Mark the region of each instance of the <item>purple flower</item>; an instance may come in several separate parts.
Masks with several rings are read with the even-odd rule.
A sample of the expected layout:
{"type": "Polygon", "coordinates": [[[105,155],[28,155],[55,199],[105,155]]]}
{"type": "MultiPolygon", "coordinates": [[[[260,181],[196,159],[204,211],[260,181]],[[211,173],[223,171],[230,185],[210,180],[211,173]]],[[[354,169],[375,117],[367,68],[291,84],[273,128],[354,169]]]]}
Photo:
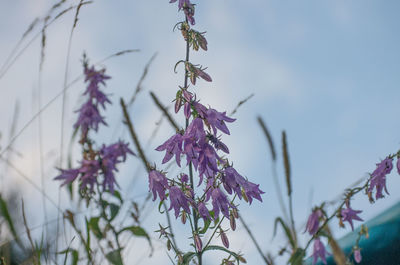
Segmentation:
{"type": "Polygon", "coordinates": [[[222,173],[222,180],[225,190],[230,194],[232,194],[232,190],[237,194],[240,199],[242,199],[242,192],[241,188],[243,188],[244,192],[248,199],[251,205],[253,198],[254,198],[262,202],[261,194],[265,193],[259,189],[259,185],[253,183],[245,179],[232,167],[227,167],[222,173]]]}
{"type": "Polygon", "coordinates": [[[327,264],[326,259],[326,255],[330,255],[331,254],[327,253],[324,245],[320,240],[318,236],[314,241],[313,250],[313,255],[312,253],[313,259],[313,265],[315,265],[320,257],[324,264],[327,264]]]}
{"type": "Polygon", "coordinates": [[[100,169],[100,165],[99,161],[95,160],[88,160],[84,159],[81,164],[79,171],[82,174],[80,178],[81,182],[81,189],[82,189],[88,186],[90,187],[90,191],[93,191],[94,185],[95,184],[97,180],[98,172],[100,169]]]}
{"type": "Polygon", "coordinates": [[[194,13],[195,13],[194,5],[192,4],[190,4],[184,7],[183,8],[185,15],[188,21],[191,25],[195,25],[194,13]]]}
{"type": "Polygon", "coordinates": [[[310,235],[314,235],[318,230],[319,226],[319,220],[322,216],[322,211],[319,209],[317,209],[313,211],[309,217],[307,223],[306,228],[307,229],[303,232],[308,231],[310,235]]]}
{"type": "Polygon", "coordinates": [[[176,218],[178,218],[180,212],[180,208],[183,208],[186,212],[190,214],[190,210],[189,206],[190,202],[191,202],[189,198],[187,198],[180,188],[176,186],[173,186],[169,188],[170,207],[169,210],[174,209],[176,218]]]}
{"type": "Polygon", "coordinates": [[[203,202],[200,202],[197,206],[198,211],[200,215],[203,219],[205,221],[210,220],[210,216],[209,212],[207,208],[203,202]]]}
{"type": "Polygon", "coordinates": [[[60,185],[64,186],[62,185],[68,184],[72,182],[78,177],[79,173],[79,169],[66,169],[68,170],[59,169],[61,172],[61,174],[53,179],[58,180],[64,180],[64,182],[60,185]]]}
{"type": "Polygon", "coordinates": [[[90,98],[90,99],[94,99],[96,102],[96,107],[99,102],[105,110],[105,103],[110,103],[111,105],[111,102],[107,97],[101,90],[100,92],[99,85],[100,83],[104,85],[105,85],[105,82],[103,81],[111,78],[103,73],[105,73],[105,69],[100,70],[96,71],[94,67],[89,68],[85,65],[84,73],[85,75],[85,82],[89,81],[89,85],[84,93],[84,95],[88,94],[90,98]]]}
{"type": "Polygon", "coordinates": [[[237,119],[230,118],[226,116],[226,112],[221,113],[221,112],[216,111],[215,109],[209,108],[206,113],[206,119],[208,124],[212,127],[215,136],[216,134],[218,129],[226,134],[230,134],[229,130],[226,125],[225,122],[233,122],[237,119]]]}
{"type": "Polygon", "coordinates": [[[358,248],[354,250],[354,260],[358,263],[360,263],[362,259],[361,253],[359,248],[358,248]]]}
{"type": "Polygon", "coordinates": [[[400,160],[398,157],[397,162],[396,164],[398,173],[400,174],[400,160]]]}
{"type": "Polygon", "coordinates": [[[206,136],[203,125],[203,121],[199,118],[195,118],[190,124],[186,130],[185,134],[183,136],[184,143],[183,146],[183,151],[182,153],[186,155],[187,164],[191,163],[192,162],[195,168],[196,169],[197,169],[199,161],[198,160],[198,153],[200,150],[200,145],[202,145],[205,141],[205,136],[206,136]]]}
{"type": "Polygon", "coordinates": [[[182,183],[187,183],[189,179],[187,174],[182,174],[180,179],[182,183]]]}
{"type": "Polygon", "coordinates": [[[388,157],[384,159],[384,160],[377,164],[377,167],[371,175],[372,176],[368,190],[368,192],[372,192],[373,189],[376,188],[376,199],[383,198],[383,193],[382,195],[383,188],[387,194],[389,194],[387,190],[386,183],[386,175],[390,173],[393,167],[392,163],[393,159],[388,157]]]}
{"type": "Polygon", "coordinates": [[[116,182],[114,174],[114,171],[119,171],[116,167],[117,164],[126,160],[127,154],[135,155],[129,148],[128,144],[121,141],[117,142],[108,146],[103,145],[100,151],[101,162],[102,168],[104,175],[104,180],[103,185],[104,189],[108,188],[113,194],[114,189],[114,185],[116,182]]]}
{"type": "Polygon", "coordinates": [[[207,143],[203,143],[203,145],[199,147],[198,160],[198,168],[200,180],[199,184],[199,186],[202,181],[205,174],[208,178],[213,176],[219,171],[218,167],[217,160],[221,162],[222,163],[223,161],[217,154],[213,147],[207,143]]]}
{"type": "Polygon", "coordinates": [[[74,128],[76,128],[80,127],[83,133],[86,134],[89,128],[94,130],[96,131],[98,130],[98,126],[101,122],[105,125],[107,125],[103,118],[100,114],[96,106],[90,100],[83,104],[82,107],[78,110],[79,114],[78,121],[74,124],[74,128]]]}
{"type": "MultiPolygon", "coordinates": [[[[190,1],[191,0],[179,0],[178,7],[180,10],[185,4],[188,5],[192,5],[190,1]]],[[[170,0],[169,4],[170,3],[174,3],[178,0],[170,0]]]]}
{"type": "Polygon", "coordinates": [[[153,170],[149,172],[149,189],[152,191],[153,195],[153,201],[157,198],[157,192],[160,199],[160,200],[164,200],[166,199],[165,190],[169,188],[168,181],[164,174],[156,170],[153,170]]]}
{"type": "Polygon", "coordinates": [[[353,231],[354,231],[353,222],[353,220],[364,221],[357,215],[363,211],[359,210],[353,210],[349,205],[347,209],[343,209],[342,208],[341,213],[343,220],[349,222],[353,231]]]}
{"type": "Polygon", "coordinates": [[[181,134],[177,133],[166,141],[165,143],[156,148],[157,151],[161,151],[166,150],[166,153],[163,160],[162,161],[163,164],[167,162],[175,155],[175,158],[178,165],[181,166],[180,161],[180,156],[182,152],[182,146],[183,138],[181,134]]]}
{"type": "Polygon", "coordinates": [[[220,150],[228,154],[229,154],[229,150],[227,146],[221,141],[220,142],[219,138],[211,134],[208,134],[207,137],[209,140],[214,146],[217,150],[220,150]]]}
{"type": "Polygon", "coordinates": [[[206,119],[207,109],[205,106],[200,103],[196,101],[192,103],[194,104],[193,105],[195,109],[199,116],[200,117],[204,119],[206,119]]]}
{"type": "Polygon", "coordinates": [[[215,188],[212,192],[211,194],[212,200],[213,209],[214,213],[214,219],[217,219],[219,215],[220,211],[221,211],[223,215],[227,218],[229,218],[229,210],[230,204],[228,200],[226,195],[218,188],[215,188]]]}

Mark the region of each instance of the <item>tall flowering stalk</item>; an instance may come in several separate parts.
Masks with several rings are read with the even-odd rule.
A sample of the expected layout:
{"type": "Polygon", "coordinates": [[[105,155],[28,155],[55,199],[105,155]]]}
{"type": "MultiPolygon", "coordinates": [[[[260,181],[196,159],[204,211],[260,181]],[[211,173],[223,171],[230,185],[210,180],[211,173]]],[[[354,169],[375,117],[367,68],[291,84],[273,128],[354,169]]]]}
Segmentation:
{"type": "MultiPolygon", "coordinates": [[[[82,157],[77,167],[68,169],[60,169],[60,174],[54,179],[63,181],[61,185],[72,185],[74,181],[79,181],[80,195],[85,198],[88,204],[94,204],[99,213],[94,216],[86,217],[86,237],[75,221],[75,214],[67,209],[63,217],[67,219],[83,244],[88,264],[100,264],[94,256],[96,252],[91,249],[90,232],[95,236],[101,249],[102,259],[106,258],[111,264],[123,264],[122,252],[124,247],[121,243],[120,234],[126,231],[133,233],[133,235],[145,237],[151,245],[150,238],[143,228],[139,226],[139,212],[131,211],[134,221],[133,225],[125,226],[125,222],[117,224],[115,221],[124,202],[118,190],[118,186],[115,174],[118,170],[118,165],[126,161],[128,155],[135,155],[126,142],[120,140],[114,143],[98,145],[91,137],[91,133],[96,133],[101,125],[107,125],[101,111],[106,109],[106,104],[111,104],[109,97],[101,88],[110,77],[105,74],[105,69],[96,70],[94,66],[90,66],[85,56],[83,61],[85,81],[88,85],[83,95],[87,99],[77,111],[78,118],[74,125],[76,132],[80,132],[80,138],[79,142],[82,148],[82,157]],[[102,247],[100,242],[107,242],[107,247],[102,247]]],[[[80,251],[69,248],[61,253],[70,253],[74,257],[78,257],[80,251]]]]}
{"type": "MultiPolygon", "coordinates": [[[[198,78],[211,83],[212,79],[204,67],[189,61],[190,47],[195,51],[202,50],[206,51],[208,43],[204,36],[205,32],[196,31],[192,27],[195,23],[195,5],[189,0],[179,0],[177,8],[185,13],[185,20],[176,25],[186,42],[186,58],[177,62],[175,69],[181,64],[185,65],[184,85],[178,89],[175,99],[175,112],[177,113],[182,110],[186,120],[185,128],[179,130],[165,142],[156,148],[157,151],[165,152],[162,165],[174,158],[178,167],[182,168],[182,172],[176,176],[168,175],[158,167],[153,167],[149,173],[149,188],[154,195],[153,200],[158,196],[162,203],[169,201],[169,210],[173,210],[176,218],[180,217],[182,224],[189,220],[192,232],[193,251],[183,252],[172,243],[170,234],[160,225],[160,235],[167,239],[168,249],[174,250],[178,260],[178,264],[189,264],[192,259],[197,257],[198,264],[202,264],[202,254],[209,250],[218,249],[227,253],[228,257],[221,262],[225,264],[233,264],[234,261],[245,262],[242,256],[229,250],[229,240],[225,230],[220,226],[225,218],[230,220],[231,229],[235,230],[238,209],[234,202],[235,198],[242,199],[251,204],[254,198],[262,202],[261,196],[264,192],[260,190],[259,185],[251,182],[238,173],[226,157],[229,153],[229,149],[221,140],[222,134],[230,135],[228,124],[234,122],[233,118],[227,116],[225,112],[221,112],[211,107],[207,107],[200,103],[190,85],[196,86],[198,78]],[[218,231],[223,246],[214,246],[209,244],[218,231]],[[202,241],[209,230],[211,235],[206,243],[202,241]],[[209,226],[214,221],[214,227],[209,226]]],[[[170,4],[178,1],[171,0],[170,4]]]]}

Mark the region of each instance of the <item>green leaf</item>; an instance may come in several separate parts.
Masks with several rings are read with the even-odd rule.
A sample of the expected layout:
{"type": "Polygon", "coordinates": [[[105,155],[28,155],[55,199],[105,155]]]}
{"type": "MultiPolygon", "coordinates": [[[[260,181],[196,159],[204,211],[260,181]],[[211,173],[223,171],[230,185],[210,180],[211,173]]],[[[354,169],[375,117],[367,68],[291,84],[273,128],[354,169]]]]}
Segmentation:
{"type": "Polygon", "coordinates": [[[118,215],[120,208],[121,207],[113,203],[111,203],[109,204],[111,216],[110,217],[110,221],[111,221],[118,215]]]}
{"type": "Polygon", "coordinates": [[[294,241],[290,230],[283,220],[279,217],[278,216],[275,220],[274,227],[274,231],[273,236],[277,235],[276,234],[277,227],[278,223],[281,224],[282,228],[283,228],[287,238],[288,238],[290,244],[293,250],[294,248],[295,250],[295,241],[294,241]]]}
{"type": "Polygon", "coordinates": [[[99,227],[99,223],[100,217],[92,217],[89,222],[89,227],[90,229],[97,238],[99,239],[103,238],[103,234],[100,229],[99,227]]]}
{"type": "Polygon", "coordinates": [[[136,236],[141,237],[145,237],[147,240],[151,248],[153,249],[152,243],[150,238],[148,234],[142,227],[138,226],[129,226],[131,227],[126,227],[119,231],[119,233],[122,233],[124,231],[129,231],[136,236]]]}
{"type": "Polygon", "coordinates": [[[120,250],[116,250],[112,251],[107,254],[106,255],[107,260],[114,265],[123,265],[123,263],[121,255],[120,250]]]}
{"type": "Polygon", "coordinates": [[[5,219],[8,226],[13,236],[20,245],[20,242],[17,233],[10,215],[9,212],[6,201],[0,196],[0,216],[1,216],[5,219]]]}
{"type": "Polygon", "coordinates": [[[183,256],[183,261],[182,265],[189,265],[190,261],[196,256],[196,253],[194,252],[187,252],[189,253],[185,253],[183,256]]]}
{"type": "Polygon", "coordinates": [[[198,234],[202,234],[206,233],[206,232],[208,229],[211,223],[211,222],[210,220],[206,220],[204,224],[204,228],[198,232],[200,233],[198,234]]]}
{"type": "Polygon", "coordinates": [[[118,199],[121,204],[123,203],[123,200],[121,195],[119,191],[115,190],[114,190],[112,194],[112,192],[107,190],[106,192],[110,193],[110,194],[118,199]]]}
{"type": "Polygon", "coordinates": [[[237,261],[239,260],[239,256],[238,254],[227,249],[221,246],[214,245],[210,245],[205,248],[204,248],[202,252],[204,253],[205,252],[211,250],[217,250],[225,252],[234,257],[237,261]]]}
{"type": "Polygon", "coordinates": [[[288,264],[295,265],[302,265],[303,263],[303,259],[306,253],[305,253],[304,249],[300,248],[298,248],[292,255],[290,258],[288,262],[288,264]]]}
{"type": "Polygon", "coordinates": [[[72,263],[71,263],[72,265],[76,265],[78,264],[79,256],[79,252],[77,250],[73,250],[71,251],[72,259],[72,263]]]}

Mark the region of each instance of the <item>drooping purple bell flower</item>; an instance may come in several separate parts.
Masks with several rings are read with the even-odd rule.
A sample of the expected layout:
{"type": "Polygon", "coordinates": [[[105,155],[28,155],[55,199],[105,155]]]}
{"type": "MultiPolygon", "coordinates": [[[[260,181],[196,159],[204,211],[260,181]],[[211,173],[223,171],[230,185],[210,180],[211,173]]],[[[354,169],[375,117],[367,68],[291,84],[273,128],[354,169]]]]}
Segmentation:
{"type": "Polygon", "coordinates": [[[186,211],[185,212],[190,214],[191,212],[189,206],[189,205],[191,201],[188,197],[187,198],[180,188],[176,186],[173,186],[169,188],[169,192],[170,206],[169,210],[174,209],[175,213],[175,217],[178,218],[180,212],[180,208],[181,208],[186,211]]]}
{"type": "Polygon", "coordinates": [[[393,159],[388,157],[384,159],[384,160],[377,164],[377,167],[371,175],[372,176],[368,190],[368,192],[372,192],[375,187],[376,189],[376,196],[375,194],[376,199],[382,198],[384,197],[382,192],[383,188],[387,194],[389,194],[387,190],[386,183],[386,175],[390,173],[393,167],[392,163],[393,159]]]}
{"type": "Polygon", "coordinates": [[[157,198],[157,193],[161,201],[166,199],[165,190],[169,188],[168,181],[164,174],[156,170],[153,170],[149,172],[149,188],[152,193],[153,193],[153,201],[157,198]]]}
{"type": "Polygon", "coordinates": [[[310,235],[314,235],[318,230],[319,226],[319,220],[322,216],[322,211],[319,209],[317,209],[313,211],[309,217],[307,223],[306,228],[307,229],[303,232],[308,231],[310,235]]]}
{"type": "Polygon", "coordinates": [[[181,166],[180,160],[181,161],[180,157],[182,153],[182,146],[183,138],[181,134],[177,133],[170,138],[163,144],[157,147],[156,150],[158,151],[162,151],[166,150],[166,153],[162,161],[163,164],[167,162],[175,155],[175,159],[178,165],[181,166]]]}
{"type": "Polygon", "coordinates": [[[350,225],[353,231],[354,231],[353,220],[364,221],[357,215],[359,214],[363,211],[359,210],[354,210],[349,206],[348,205],[347,209],[342,209],[341,212],[342,220],[345,221],[349,222],[350,225]]]}
{"type": "Polygon", "coordinates": [[[331,255],[326,251],[324,244],[321,242],[319,237],[317,237],[316,239],[315,237],[313,248],[313,255],[312,253],[313,261],[313,265],[315,265],[317,262],[319,257],[325,265],[326,263],[327,265],[326,257],[327,255],[331,255]]]}

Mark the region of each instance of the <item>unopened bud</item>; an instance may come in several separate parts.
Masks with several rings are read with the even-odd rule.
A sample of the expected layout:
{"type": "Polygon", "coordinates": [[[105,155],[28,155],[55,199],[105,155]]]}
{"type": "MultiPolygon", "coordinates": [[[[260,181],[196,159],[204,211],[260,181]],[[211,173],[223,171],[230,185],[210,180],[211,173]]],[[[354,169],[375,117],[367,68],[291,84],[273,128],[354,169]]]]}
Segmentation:
{"type": "Polygon", "coordinates": [[[199,234],[195,234],[194,238],[197,251],[200,252],[202,249],[202,242],[199,236],[197,235],[199,234]]]}
{"type": "Polygon", "coordinates": [[[220,234],[223,245],[227,248],[229,248],[229,241],[227,236],[225,232],[221,229],[221,230],[220,234]]]}
{"type": "Polygon", "coordinates": [[[182,105],[181,103],[182,101],[181,97],[177,97],[175,103],[175,113],[178,113],[182,105]]]}
{"type": "Polygon", "coordinates": [[[232,211],[233,215],[237,220],[239,217],[238,212],[236,208],[233,208],[232,211]]]}
{"type": "Polygon", "coordinates": [[[243,263],[247,263],[246,259],[242,256],[239,255],[238,257],[239,261],[243,263]]]}
{"type": "Polygon", "coordinates": [[[234,217],[232,212],[231,211],[230,218],[230,226],[233,231],[237,230],[236,229],[236,222],[235,217],[234,217]]]}
{"type": "Polygon", "coordinates": [[[181,216],[181,220],[184,225],[186,222],[186,213],[183,209],[181,216]]]}
{"type": "Polygon", "coordinates": [[[343,222],[343,220],[340,216],[339,221],[339,226],[342,228],[346,227],[345,226],[343,222]]]}
{"type": "Polygon", "coordinates": [[[372,195],[372,192],[368,192],[367,195],[368,193],[368,198],[370,203],[374,203],[375,202],[372,195]]]}
{"type": "Polygon", "coordinates": [[[168,252],[170,249],[171,251],[171,242],[168,238],[167,245],[168,252]]]}

